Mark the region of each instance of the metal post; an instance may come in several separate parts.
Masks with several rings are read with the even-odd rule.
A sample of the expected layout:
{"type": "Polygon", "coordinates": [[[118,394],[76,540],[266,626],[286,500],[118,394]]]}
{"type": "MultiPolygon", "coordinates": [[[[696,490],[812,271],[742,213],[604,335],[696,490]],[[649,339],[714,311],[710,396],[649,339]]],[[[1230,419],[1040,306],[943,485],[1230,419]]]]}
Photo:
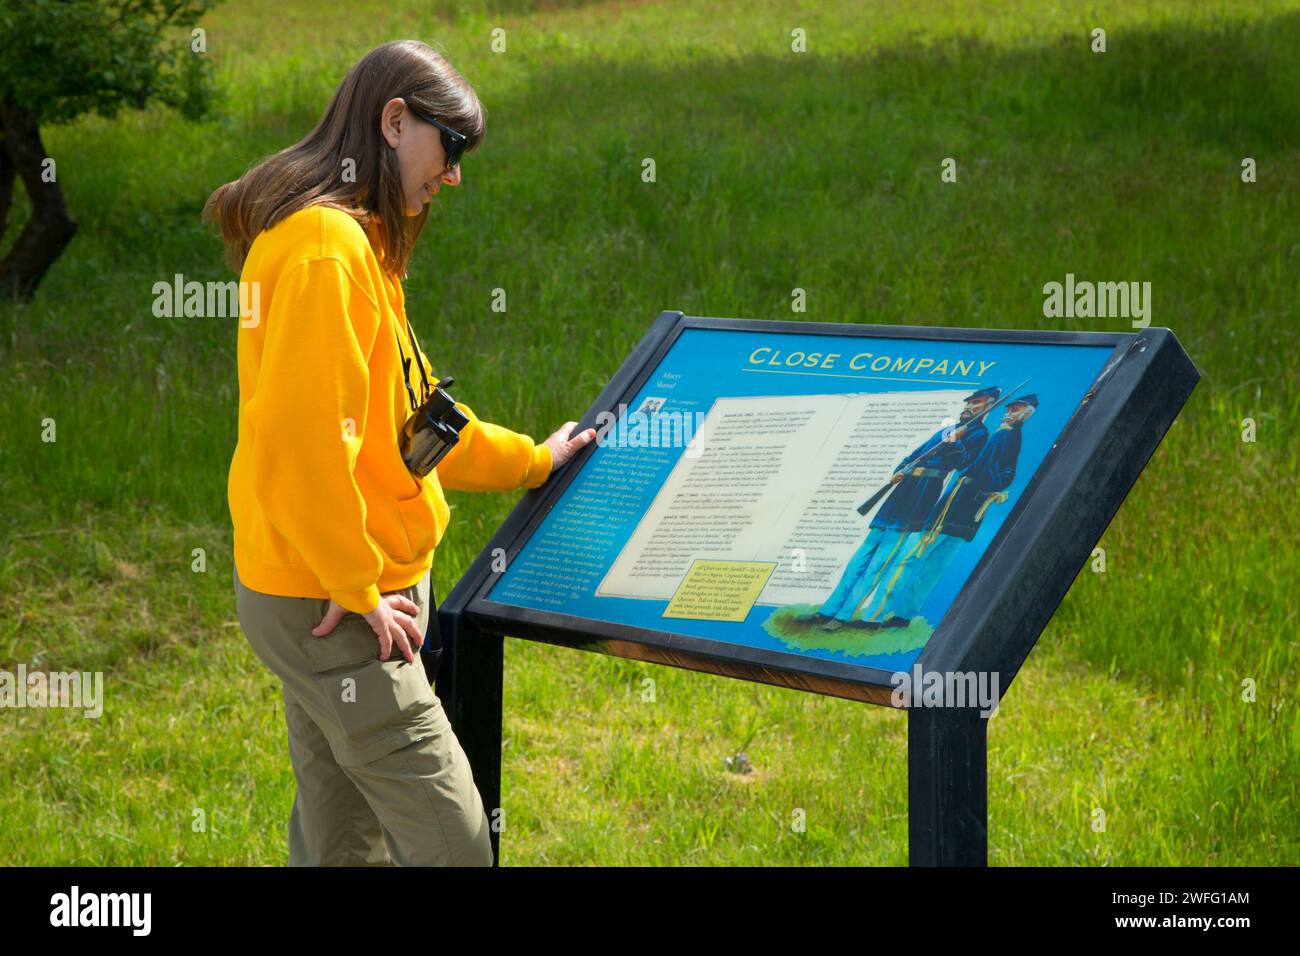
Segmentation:
{"type": "Polygon", "coordinates": [[[504,637],[483,632],[461,615],[439,614],[439,620],[443,649],[435,689],[458,740],[468,759],[492,829],[490,835],[495,867],[499,864],[499,829],[500,823],[503,714],[503,665],[504,637]]]}
{"type": "Polygon", "coordinates": [[[987,866],[987,722],[976,707],[916,707],[908,709],[908,766],[909,862],[911,866],[987,866]]]}

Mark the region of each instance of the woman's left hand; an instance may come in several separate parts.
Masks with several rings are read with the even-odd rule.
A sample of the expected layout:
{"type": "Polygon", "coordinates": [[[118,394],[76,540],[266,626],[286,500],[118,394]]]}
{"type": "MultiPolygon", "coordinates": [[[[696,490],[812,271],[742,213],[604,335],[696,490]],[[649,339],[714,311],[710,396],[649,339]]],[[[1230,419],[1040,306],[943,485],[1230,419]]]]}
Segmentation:
{"type": "MultiPolygon", "coordinates": [[[[372,628],[379,642],[380,660],[388,662],[392,650],[409,662],[413,662],[425,638],[414,623],[421,610],[416,603],[398,592],[381,593],[379,605],[372,611],[362,616],[372,628]]],[[[333,631],[349,611],[330,598],[325,616],[312,632],[315,637],[325,637],[333,631]]]]}
{"type": "Polygon", "coordinates": [[[575,436],[569,437],[571,431],[578,423],[574,421],[569,421],[545,440],[545,444],[551,449],[553,459],[552,470],[557,469],[580,450],[596,438],[596,432],[595,428],[589,428],[575,436]]]}

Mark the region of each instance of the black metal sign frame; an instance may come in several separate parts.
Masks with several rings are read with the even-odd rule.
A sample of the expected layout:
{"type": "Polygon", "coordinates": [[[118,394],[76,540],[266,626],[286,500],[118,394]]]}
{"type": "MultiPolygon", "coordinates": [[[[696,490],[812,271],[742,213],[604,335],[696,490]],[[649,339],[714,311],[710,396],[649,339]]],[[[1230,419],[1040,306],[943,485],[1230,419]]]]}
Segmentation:
{"type": "MultiPolygon", "coordinates": [[[[930,637],[915,664],[924,672],[997,673],[999,693],[1004,694],[1066,592],[1198,381],[1199,374],[1172,332],[1161,327],[1126,333],[991,330],[836,324],[695,317],[664,311],[578,424],[578,432],[633,399],[685,329],[708,329],[957,342],[1108,346],[1112,354],[930,637]]],[[[493,555],[513,559],[596,449],[593,442],[539,488],[527,492],[438,609],[444,650],[436,688],[470,760],[486,806],[499,807],[502,639],[506,635],[894,707],[890,673],[877,669],[499,603],[486,597],[499,574],[493,555]]],[[[985,858],[985,721],[973,709],[909,709],[912,863],[981,863],[985,858]]]]}

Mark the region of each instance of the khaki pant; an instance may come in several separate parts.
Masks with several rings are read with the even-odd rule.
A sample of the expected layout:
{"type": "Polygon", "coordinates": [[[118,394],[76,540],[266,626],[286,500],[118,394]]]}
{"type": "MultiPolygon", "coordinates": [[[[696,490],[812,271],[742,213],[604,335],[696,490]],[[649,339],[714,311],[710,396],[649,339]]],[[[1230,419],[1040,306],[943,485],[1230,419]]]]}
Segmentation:
{"type": "MultiPolygon", "coordinates": [[[[418,661],[408,665],[394,648],[389,662],[380,662],[378,639],[364,617],[349,612],[329,635],[319,638],[310,634],[326,613],[328,599],[271,596],[245,588],[236,573],[234,577],[239,622],[254,651],[281,680],[290,756],[298,788],[288,826],[289,865],[492,865],[489,824],[466,757],[418,661]]],[[[417,626],[424,632],[428,623],[430,582],[427,577],[401,593],[420,606],[417,626]]]]}

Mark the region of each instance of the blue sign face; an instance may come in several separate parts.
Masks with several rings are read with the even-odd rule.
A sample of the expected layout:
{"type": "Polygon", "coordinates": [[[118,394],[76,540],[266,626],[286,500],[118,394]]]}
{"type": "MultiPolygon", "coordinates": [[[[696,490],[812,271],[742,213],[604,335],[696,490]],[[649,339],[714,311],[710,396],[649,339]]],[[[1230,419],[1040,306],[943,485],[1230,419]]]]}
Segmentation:
{"type": "Polygon", "coordinates": [[[599,425],[598,446],[486,596],[492,602],[892,671],[909,669],[1110,356],[1112,346],[1019,344],[688,328],[684,330],[633,399],[599,425]]]}

